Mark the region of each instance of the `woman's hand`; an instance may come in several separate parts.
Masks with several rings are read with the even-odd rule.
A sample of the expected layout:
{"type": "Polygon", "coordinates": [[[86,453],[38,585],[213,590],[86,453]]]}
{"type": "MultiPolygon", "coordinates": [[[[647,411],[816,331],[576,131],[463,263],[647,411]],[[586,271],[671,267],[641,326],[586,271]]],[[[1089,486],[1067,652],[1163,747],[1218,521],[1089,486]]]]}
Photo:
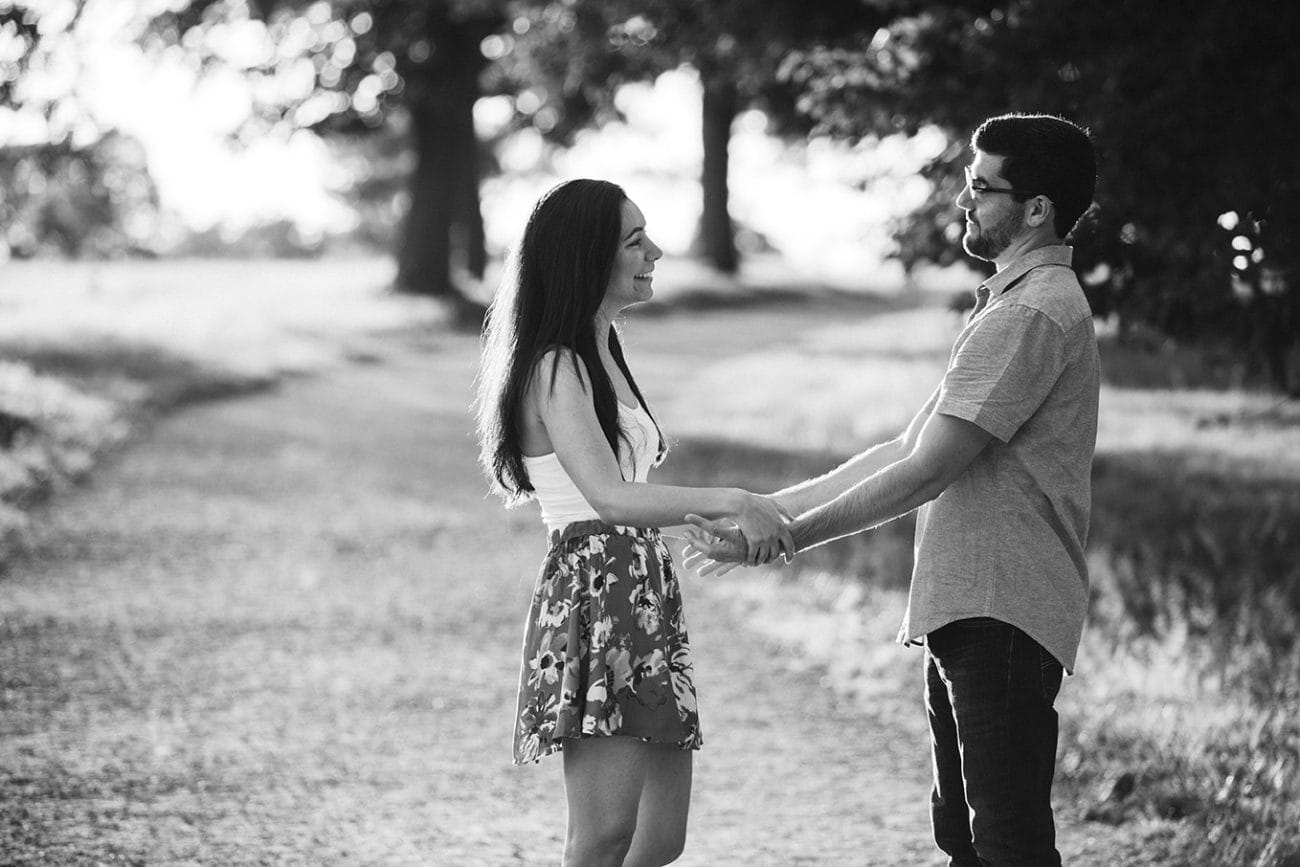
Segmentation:
{"type": "Polygon", "coordinates": [[[692,514],[685,517],[693,526],[685,528],[685,538],[687,545],[683,551],[685,569],[696,569],[700,576],[707,576],[711,574],[724,575],[743,563],[747,553],[747,542],[733,522],[721,520],[709,520],[692,514]]]}
{"type": "Polygon", "coordinates": [[[739,499],[736,510],[731,517],[744,538],[746,545],[745,564],[750,566],[766,564],[784,553],[787,561],[795,555],[795,545],[786,523],[791,519],[772,498],[743,491],[738,491],[739,499]]]}

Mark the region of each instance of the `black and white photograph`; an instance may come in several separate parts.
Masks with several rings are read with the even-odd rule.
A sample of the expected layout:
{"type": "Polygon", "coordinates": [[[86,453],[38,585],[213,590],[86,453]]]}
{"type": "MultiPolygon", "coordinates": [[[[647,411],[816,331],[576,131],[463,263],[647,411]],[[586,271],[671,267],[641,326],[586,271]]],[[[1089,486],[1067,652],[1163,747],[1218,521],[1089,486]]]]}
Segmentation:
{"type": "Polygon", "coordinates": [[[0,0],[0,867],[1165,867],[1300,867],[1300,3],[1019,0],[0,0]]]}

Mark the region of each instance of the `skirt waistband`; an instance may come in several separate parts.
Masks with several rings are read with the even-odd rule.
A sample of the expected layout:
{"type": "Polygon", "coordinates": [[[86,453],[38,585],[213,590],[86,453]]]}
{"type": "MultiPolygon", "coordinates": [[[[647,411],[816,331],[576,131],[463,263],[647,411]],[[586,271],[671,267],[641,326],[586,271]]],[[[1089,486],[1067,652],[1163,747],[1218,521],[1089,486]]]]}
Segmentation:
{"type": "Polygon", "coordinates": [[[570,523],[559,529],[550,531],[548,535],[550,545],[554,546],[581,536],[616,534],[651,539],[657,538],[660,533],[659,528],[647,527],[634,527],[609,524],[599,520],[590,520],[570,523]]]}

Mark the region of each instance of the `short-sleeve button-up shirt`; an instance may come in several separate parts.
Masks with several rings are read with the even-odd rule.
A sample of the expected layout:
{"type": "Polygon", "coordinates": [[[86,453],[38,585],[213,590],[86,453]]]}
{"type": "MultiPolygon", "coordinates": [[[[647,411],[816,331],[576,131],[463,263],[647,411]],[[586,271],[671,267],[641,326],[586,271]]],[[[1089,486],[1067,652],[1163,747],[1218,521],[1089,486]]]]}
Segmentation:
{"type": "Polygon", "coordinates": [[[1099,361],[1090,308],[1071,266],[1072,248],[1058,244],[1032,250],[986,281],[990,300],[966,325],[955,342],[934,411],[970,421],[993,435],[988,445],[943,493],[918,511],[913,579],[899,641],[912,642],[950,622],[971,617],[992,617],[1022,629],[1072,672],[1086,614],[1089,581],[1084,553],[1089,523],[1092,462],[1096,438],[1099,385],[1099,361]]]}

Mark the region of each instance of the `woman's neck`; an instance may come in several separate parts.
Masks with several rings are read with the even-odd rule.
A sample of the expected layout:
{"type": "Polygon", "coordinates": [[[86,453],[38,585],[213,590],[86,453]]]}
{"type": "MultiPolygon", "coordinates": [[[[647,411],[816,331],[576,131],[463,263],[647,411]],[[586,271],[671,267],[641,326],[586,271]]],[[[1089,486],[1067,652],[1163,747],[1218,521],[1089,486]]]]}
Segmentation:
{"type": "Polygon", "coordinates": [[[623,403],[634,402],[629,397],[632,393],[628,382],[615,358],[610,346],[610,337],[613,326],[612,317],[604,315],[604,311],[598,311],[593,322],[595,340],[599,360],[611,382],[616,394],[623,403]]]}
{"type": "Polygon", "coordinates": [[[602,306],[596,312],[593,318],[593,325],[599,342],[603,345],[607,340],[611,328],[618,311],[612,310],[602,306]]]}
{"type": "Polygon", "coordinates": [[[609,346],[609,340],[613,323],[612,317],[603,310],[599,310],[594,318],[593,325],[596,346],[599,356],[608,369],[613,365],[613,358],[609,346]]]}

